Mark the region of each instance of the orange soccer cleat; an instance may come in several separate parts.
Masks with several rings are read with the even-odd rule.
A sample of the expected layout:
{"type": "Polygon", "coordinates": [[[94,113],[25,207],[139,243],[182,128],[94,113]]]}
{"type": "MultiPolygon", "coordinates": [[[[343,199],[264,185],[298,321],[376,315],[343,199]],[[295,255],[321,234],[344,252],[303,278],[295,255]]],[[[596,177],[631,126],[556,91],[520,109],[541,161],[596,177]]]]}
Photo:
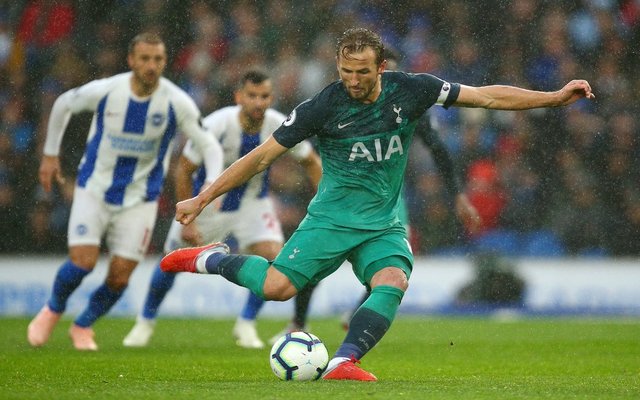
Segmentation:
{"type": "Polygon", "coordinates": [[[364,370],[356,365],[361,362],[352,357],[352,359],[343,361],[330,370],[325,371],[321,379],[330,380],[342,380],[365,381],[377,381],[377,377],[369,372],[364,370]]]}
{"type": "Polygon", "coordinates": [[[195,273],[199,272],[196,268],[196,262],[198,258],[202,253],[207,252],[207,256],[214,253],[223,253],[228,254],[230,250],[226,244],[221,242],[218,242],[203,246],[178,249],[171,252],[162,258],[160,265],[161,270],[165,272],[190,272],[195,273]]]}

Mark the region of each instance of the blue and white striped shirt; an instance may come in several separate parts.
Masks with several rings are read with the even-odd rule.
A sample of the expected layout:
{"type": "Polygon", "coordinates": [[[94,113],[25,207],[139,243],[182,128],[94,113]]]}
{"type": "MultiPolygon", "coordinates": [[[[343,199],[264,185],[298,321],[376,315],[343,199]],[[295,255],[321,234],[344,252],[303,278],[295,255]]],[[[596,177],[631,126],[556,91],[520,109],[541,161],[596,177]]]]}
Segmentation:
{"type": "Polygon", "coordinates": [[[104,79],[96,80],[62,94],[56,101],[51,113],[44,151],[44,155],[58,155],[62,138],[71,114],[87,111],[94,113],[85,151],[78,169],[77,185],[85,188],[111,205],[126,207],[146,201],[155,201],[160,195],[170,159],[174,139],[178,132],[183,132],[202,149],[208,177],[212,180],[222,171],[222,151],[219,143],[201,127],[199,110],[192,99],[180,88],[165,78],[161,78],[159,86],[150,97],[139,98],[132,92],[130,82],[132,73],[128,72],[104,79]]]}

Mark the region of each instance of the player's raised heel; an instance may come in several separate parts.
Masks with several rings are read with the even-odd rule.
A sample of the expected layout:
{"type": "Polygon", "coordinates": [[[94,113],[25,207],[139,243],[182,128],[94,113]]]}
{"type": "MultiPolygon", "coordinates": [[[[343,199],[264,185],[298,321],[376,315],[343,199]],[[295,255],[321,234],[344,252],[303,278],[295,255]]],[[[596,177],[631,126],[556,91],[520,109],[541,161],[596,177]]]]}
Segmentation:
{"type": "Polygon", "coordinates": [[[342,362],[330,370],[325,371],[322,377],[325,380],[342,380],[365,381],[377,381],[377,378],[372,374],[355,365],[360,361],[355,359],[350,359],[342,362]]]}
{"type": "Polygon", "coordinates": [[[202,253],[207,252],[207,256],[214,253],[220,253],[229,254],[229,248],[225,243],[217,242],[204,246],[178,249],[171,252],[162,258],[160,265],[161,270],[165,272],[188,272],[197,273],[196,264],[197,259],[202,253]]]}
{"type": "Polygon", "coordinates": [[[52,311],[46,304],[28,325],[27,336],[29,342],[31,346],[38,347],[43,346],[48,340],[53,330],[57,324],[62,314],[52,311]]]}
{"type": "Polygon", "coordinates": [[[81,327],[73,323],[69,331],[69,335],[72,341],[74,346],[77,350],[84,351],[97,351],[98,347],[94,339],[95,334],[91,327],[81,327]]]}

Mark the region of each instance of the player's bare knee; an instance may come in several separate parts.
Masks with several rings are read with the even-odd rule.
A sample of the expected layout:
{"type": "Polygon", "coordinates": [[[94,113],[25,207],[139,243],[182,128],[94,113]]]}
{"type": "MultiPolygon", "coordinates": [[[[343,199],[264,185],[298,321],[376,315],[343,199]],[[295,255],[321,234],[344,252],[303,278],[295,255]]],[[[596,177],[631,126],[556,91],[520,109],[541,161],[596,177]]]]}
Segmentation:
{"type": "Polygon", "coordinates": [[[272,266],[270,266],[267,271],[267,276],[264,283],[263,290],[265,300],[285,301],[293,297],[298,292],[287,276],[272,266]]]}
{"type": "Polygon", "coordinates": [[[99,252],[94,246],[74,246],[69,249],[69,257],[72,263],[80,268],[90,271],[94,268],[97,263],[99,252]]]}
{"type": "Polygon", "coordinates": [[[377,272],[373,277],[370,284],[372,288],[380,285],[391,286],[398,288],[404,291],[408,290],[408,280],[406,274],[400,268],[392,267],[387,267],[377,272]]]}
{"type": "Polygon", "coordinates": [[[121,290],[127,287],[131,275],[137,265],[137,261],[128,259],[118,256],[114,256],[111,261],[108,273],[105,282],[112,290],[121,290]]]}
{"type": "Polygon", "coordinates": [[[294,296],[285,293],[281,291],[270,291],[264,293],[265,297],[266,300],[275,301],[286,301],[292,298],[294,296]]]}
{"type": "Polygon", "coordinates": [[[105,283],[111,290],[115,291],[119,291],[124,289],[128,286],[129,278],[128,276],[113,276],[111,277],[107,277],[105,281],[105,283]]]}
{"type": "Polygon", "coordinates": [[[70,257],[71,262],[76,266],[82,269],[87,271],[91,271],[94,269],[97,262],[93,261],[90,259],[80,257],[80,258],[76,257],[72,257],[71,259],[70,257]]]}
{"type": "Polygon", "coordinates": [[[125,289],[129,282],[130,274],[126,271],[110,271],[107,276],[105,280],[106,285],[111,289],[116,291],[125,289]]]}
{"type": "Polygon", "coordinates": [[[295,288],[288,280],[284,281],[280,280],[276,282],[266,280],[263,290],[265,299],[269,300],[280,301],[285,301],[291,299],[298,292],[295,288]]]}

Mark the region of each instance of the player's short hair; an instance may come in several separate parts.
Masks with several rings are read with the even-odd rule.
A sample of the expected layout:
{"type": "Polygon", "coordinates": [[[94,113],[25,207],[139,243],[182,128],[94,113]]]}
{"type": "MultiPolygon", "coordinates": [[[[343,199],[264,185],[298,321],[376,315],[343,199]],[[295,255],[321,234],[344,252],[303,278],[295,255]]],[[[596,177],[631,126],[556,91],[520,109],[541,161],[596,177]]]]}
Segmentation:
{"type": "Polygon", "coordinates": [[[257,69],[252,69],[245,72],[242,77],[239,83],[241,89],[248,82],[255,84],[260,84],[270,79],[270,76],[265,72],[261,70],[257,69]]]}
{"type": "Polygon", "coordinates": [[[155,45],[160,44],[164,44],[164,42],[158,34],[149,32],[144,32],[137,35],[129,42],[128,49],[128,54],[133,54],[135,46],[139,43],[145,43],[155,45]]]}
{"type": "Polygon", "coordinates": [[[348,59],[350,54],[362,52],[367,47],[373,49],[376,55],[376,64],[379,65],[384,61],[385,53],[384,45],[381,38],[377,33],[365,28],[351,28],[344,32],[337,42],[337,57],[341,56],[348,59]]]}

